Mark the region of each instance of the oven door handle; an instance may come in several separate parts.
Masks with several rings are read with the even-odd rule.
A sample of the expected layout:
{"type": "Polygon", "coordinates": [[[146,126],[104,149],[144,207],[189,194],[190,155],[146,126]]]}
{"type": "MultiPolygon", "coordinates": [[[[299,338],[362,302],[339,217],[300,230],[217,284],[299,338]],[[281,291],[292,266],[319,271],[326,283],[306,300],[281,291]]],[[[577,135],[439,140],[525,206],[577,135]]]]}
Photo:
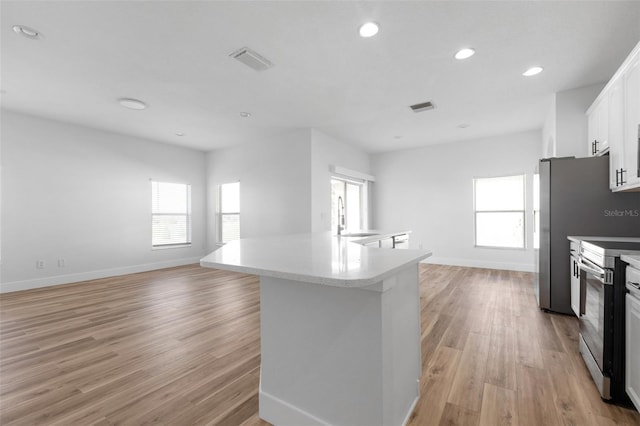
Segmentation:
{"type": "Polygon", "coordinates": [[[588,273],[594,275],[597,279],[603,283],[606,283],[606,274],[604,270],[600,268],[599,268],[584,264],[581,258],[578,262],[578,266],[580,270],[583,270],[588,273]]]}

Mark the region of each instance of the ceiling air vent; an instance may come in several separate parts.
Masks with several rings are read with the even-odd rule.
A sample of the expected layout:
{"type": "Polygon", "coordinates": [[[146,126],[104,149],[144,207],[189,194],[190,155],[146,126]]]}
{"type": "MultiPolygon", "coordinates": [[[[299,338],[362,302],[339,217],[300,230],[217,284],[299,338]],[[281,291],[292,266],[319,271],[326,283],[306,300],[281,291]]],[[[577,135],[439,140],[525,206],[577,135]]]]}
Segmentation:
{"type": "Polygon", "coordinates": [[[415,113],[433,109],[435,108],[435,104],[434,104],[430,101],[426,102],[412,105],[410,107],[415,113]]]}
{"type": "Polygon", "coordinates": [[[254,51],[253,51],[247,47],[244,47],[228,55],[257,71],[262,71],[272,67],[273,65],[270,61],[254,51]]]}

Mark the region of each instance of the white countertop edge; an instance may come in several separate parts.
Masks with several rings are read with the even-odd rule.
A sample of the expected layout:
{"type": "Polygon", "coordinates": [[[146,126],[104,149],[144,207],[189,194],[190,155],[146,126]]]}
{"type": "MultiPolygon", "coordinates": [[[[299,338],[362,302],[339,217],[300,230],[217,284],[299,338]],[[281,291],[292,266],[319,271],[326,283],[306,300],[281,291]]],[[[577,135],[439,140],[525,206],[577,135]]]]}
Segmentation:
{"type": "Polygon", "coordinates": [[[618,237],[596,236],[567,236],[567,240],[573,241],[579,243],[585,240],[590,241],[609,241],[630,242],[640,242],[640,237],[618,237]]]}
{"type": "Polygon", "coordinates": [[[640,255],[621,255],[621,260],[628,263],[629,265],[633,267],[633,268],[640,269],[640,255]]]}
{"type": "MultiPolygon", "coordinates": [[[[326,276],[302,274],[298,273],[263,269],[254,267],[225,264],[201,260],[200,265],[203,267],[213,268],[262,276],[266,276],[290,280],[337,287],[354,288],[366,287],[377,283],[396,274],[396,273],[410,265],[419,263],[420,261],[432,256],[432,252],[428,251],[420,251],[420,254],[410,260],[400,264],[382,273],[363,278],[335,278],[326,276]]],[[[379,250],[394,250],[392,249],[376,249],[379,250]]],[[[401,235],[396,233],[392,235],[401,235]]]]}

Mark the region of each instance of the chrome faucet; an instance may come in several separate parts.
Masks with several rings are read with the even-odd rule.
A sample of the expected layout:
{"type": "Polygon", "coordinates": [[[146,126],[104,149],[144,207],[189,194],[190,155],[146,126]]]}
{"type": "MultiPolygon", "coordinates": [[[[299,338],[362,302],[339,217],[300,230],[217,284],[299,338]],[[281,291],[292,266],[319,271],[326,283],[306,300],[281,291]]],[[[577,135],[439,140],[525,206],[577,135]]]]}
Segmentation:
{"type": "Polygon", "coordinates": [[[344,204],[343,200],[341,196],[339,196],[338,199],[338,207],[337,211],[338,215],[338,219],[337,234],[341,235],[345,228],[344,225],[345,225],[344,204]],[[342,209],[341,211],[341,207],[342,205],[342,209]]]}

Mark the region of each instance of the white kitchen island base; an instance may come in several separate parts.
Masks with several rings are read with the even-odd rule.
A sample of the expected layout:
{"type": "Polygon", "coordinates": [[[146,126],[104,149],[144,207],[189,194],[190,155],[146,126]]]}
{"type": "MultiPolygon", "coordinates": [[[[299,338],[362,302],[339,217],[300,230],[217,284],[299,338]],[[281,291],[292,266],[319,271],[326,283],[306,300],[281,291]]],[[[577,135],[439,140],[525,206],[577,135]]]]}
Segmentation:
{"type": "Polygon", "coordinates": [[[264,276],[260,277],[261,317],[261,369],[259,409],[261,418],[278,426],[321,425],[402,425],[407,421],[419,396],[419,380],[421,372],[420,345],[420,316],[418,278],[418,264],[414,263],[399,271],[394,275],[367,287],[349,288],[331,286],[264,276]]]}
{"type": "Polygon", "coordinates": [[[261,326],[261,371],[259,395],[259,413],[261,418],[277,426],[333,425],[338,426],[399,426],[406,423],[419,397],[419,381],[421,373],[421,348],[419,280],[419,262],[432,254],[429,250],[398,250],[362,246],[368,240],[325,232],[235,240],[214,251],[201,260],[202,266],[258,275],[260,279],[261,326]]]}

